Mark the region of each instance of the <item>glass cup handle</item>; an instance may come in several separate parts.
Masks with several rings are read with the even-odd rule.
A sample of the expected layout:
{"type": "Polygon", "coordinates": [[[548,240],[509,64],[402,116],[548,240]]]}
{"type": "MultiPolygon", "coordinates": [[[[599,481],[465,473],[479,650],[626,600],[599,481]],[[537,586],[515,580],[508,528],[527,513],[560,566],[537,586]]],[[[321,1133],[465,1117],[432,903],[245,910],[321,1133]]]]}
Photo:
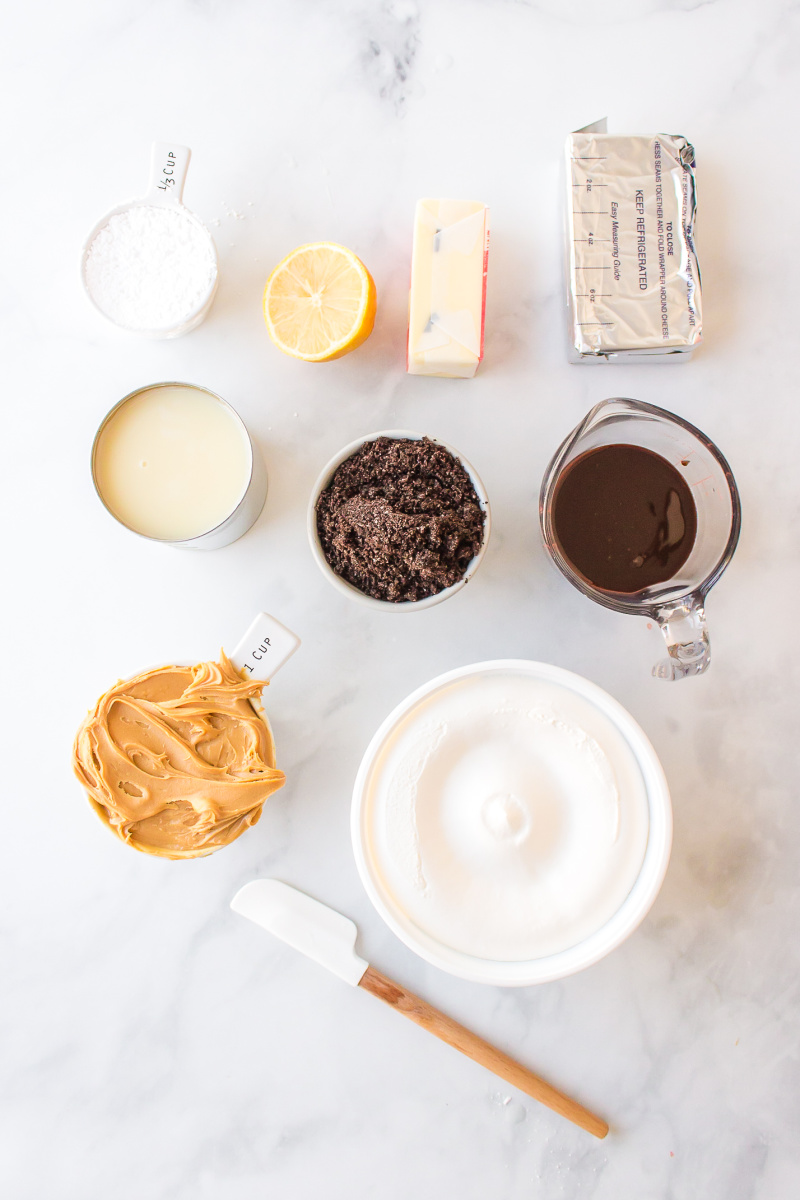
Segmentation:
{"type": "Polygon", "coordinates": [[[657,663],[653,668],[652,674],[659,679],[675,680],[701,674],[710,666],[710,643],[702,598],[693,596],[676,605],[664,607],[657,611],[656,617],[667,646],[668,656],[657,663]]]}

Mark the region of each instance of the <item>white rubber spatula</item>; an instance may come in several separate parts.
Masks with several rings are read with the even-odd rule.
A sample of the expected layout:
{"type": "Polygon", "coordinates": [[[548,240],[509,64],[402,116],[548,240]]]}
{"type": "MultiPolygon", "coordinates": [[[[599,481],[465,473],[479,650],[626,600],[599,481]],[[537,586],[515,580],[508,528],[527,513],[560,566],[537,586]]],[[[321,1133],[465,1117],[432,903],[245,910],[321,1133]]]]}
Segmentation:
{"type": "Polygon", "coordinates": [[[608,1126],[605,1122],[506,1055],[398,984],[382,975],[355,953],[357,929],[351,920],[294,888],[273,879],[261,879],[245,885],[233,898],[231,908],[326,968],[351,985],[363,988],[439,1038],[525,1093],[599,1138],[606,1137],[608,1126]]]}

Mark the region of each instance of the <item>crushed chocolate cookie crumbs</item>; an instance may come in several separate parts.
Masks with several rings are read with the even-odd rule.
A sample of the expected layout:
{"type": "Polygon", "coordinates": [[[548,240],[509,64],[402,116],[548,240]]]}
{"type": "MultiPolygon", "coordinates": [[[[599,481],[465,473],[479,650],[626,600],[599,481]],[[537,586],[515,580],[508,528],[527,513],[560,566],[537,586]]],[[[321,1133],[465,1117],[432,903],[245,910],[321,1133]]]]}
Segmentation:
{"type": "Polygon", "coordinates": [[[394,602],[417,601],[436,594],[458,582],[481,547],[484,534],[484,514],[471,479],[461,463],[447,449],[425,437],[421,440],[382,438],[366,443],[339,466],[318,499],[316,509],[318,534],[325,557],[335,573],[370,597],[394,602]]]}

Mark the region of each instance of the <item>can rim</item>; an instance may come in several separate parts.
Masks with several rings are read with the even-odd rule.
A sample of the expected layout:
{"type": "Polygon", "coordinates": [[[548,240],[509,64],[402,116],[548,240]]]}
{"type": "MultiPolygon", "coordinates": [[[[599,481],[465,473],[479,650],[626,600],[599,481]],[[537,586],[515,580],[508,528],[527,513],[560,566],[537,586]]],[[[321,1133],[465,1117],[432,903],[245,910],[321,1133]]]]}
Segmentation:
{"type": "Polygon", "coordinates": [[[91,452],[91,472],[94,489],[103,506],[116,522],[136,535],[148,541],[178,547],[189,546],[204,539],[219,530],[232,519],[244,503],[253,480],[254,468],[254,449],[249,430],[240,415],[227,400],[205,386],[181,381],[164,381],[136,388],[121,399],[106,413],[94,436],[91,452]],[[117,412],[127,403],[140,394],[164,387],[181,387],[207,394],[224,406],[239,424],[245,436],[249,458],[249,466],[247,479],[239,500],[222,521],[194,536],[182,539],[159,538],[145,533],[129,524],[114,512],[104,497],[97,478],[96,462],[99,443],[104,431],[117,412]]]}

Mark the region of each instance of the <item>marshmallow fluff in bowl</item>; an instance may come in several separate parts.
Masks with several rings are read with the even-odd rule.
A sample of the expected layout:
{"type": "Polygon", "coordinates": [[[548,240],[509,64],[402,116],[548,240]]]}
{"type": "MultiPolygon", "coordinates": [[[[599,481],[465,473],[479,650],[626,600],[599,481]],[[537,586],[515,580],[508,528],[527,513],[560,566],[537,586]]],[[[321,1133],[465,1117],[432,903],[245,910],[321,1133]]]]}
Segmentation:
{"type": "Polygon", "coordinates": [[[669,856],[671,822],[668,791],[654,751],[630,716],[602,690],[571,673],[541,664],[511,660],[467,667],[428,683],[391,714],[372,741],[359,772],[354,795],[353,836],[358,868],[373,903],[402,940],[429,961],[457,975],[498,983],[531,983],[559,977],[596,961],[627,936],[647,912],[660,886],[669,856]]]}

